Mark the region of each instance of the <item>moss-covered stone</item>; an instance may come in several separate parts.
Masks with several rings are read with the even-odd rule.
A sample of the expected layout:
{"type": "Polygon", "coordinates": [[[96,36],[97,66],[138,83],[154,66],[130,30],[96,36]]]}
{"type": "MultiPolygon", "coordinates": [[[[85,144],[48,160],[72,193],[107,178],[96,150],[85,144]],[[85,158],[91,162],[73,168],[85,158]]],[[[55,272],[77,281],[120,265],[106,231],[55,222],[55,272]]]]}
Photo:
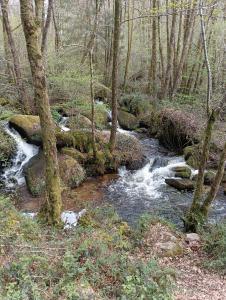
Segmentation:
{"type": "Polygon", "coordinates": [[[0,106],[5,106],[10,104],[10,101],[8,99],[0,97],[0,106]]]}
{"type": "Polygon", "coordinates": [[[81,153],[81,152],[73,148],[72,148],[65,147],[61,149],[61,153],[71,157],[78,161],[79,163],[83,164],[87,159],[87,155],[85,153],[81,153]]]}
{"type": "Polygon", "coordinates": [[[191,173],[192,173],[190,168],[185,166],[177,166],[179,167],[174,167],[173,170],[175,173],[175,177],[185,178],[189,178],[188,179],[191,177],[191,173]]]}
{"type": "Polygon", "coordinates": [[[119,124],[123,129],[128,130],[134,130],[138,127],[139,123],[138,119],[133,115],[132,114],[122,110],[121,109],[118,113],[118,120],[119,124]]]}
{"type": "Polygon", "coordinates": [[[91,129],[92,124],[90,120],[86,117],[80,114],[77,115],[69,118],[69,119],[66,124],[66,126],[72,130],[83,129],[91,129]]]}
{"type": "Polygon", "coordinates": [[[200,150],[198,145],[191,145],[193,146],[188,146],[183,150],[184,154],[184,157],[188,165],[195,169],[198,169],[199,162],[200,160],[200,150]]]}
{"type": "MultiPolygon", "coordinates": [[[[68,147],[72,147],[78,150],[83,153],[87,153],[91,151],[92,149],[92,135],[91,131],[83,131],[82,130],[78,131],[62,132],[58,131],[56,132],[57,144],[58,148],[68,147]]],[[[97,144],[100,140],[98,134],[96,137],[97,139],[97,144]]]]}
{"type": "Polygon", "coordinates": [[[134,116],[139,116],[145,114],[152,111],[153,110],[153,106],[150,102],[150,98],[145,95],[133,93],[131,94],[126,94],[121,97],[120,102],[120,106],[125,108],[125,110],[132,114],[136,115],[134,116]]]}
{"type": "MultiPolygon", "coordinates": [[[[37,196],[43,194],[45,187],[45,167],[43,151],[38,154],[34,157],[25,165],[24,170],[25,177],[28,189],[32,196],[37,196]]],[[[73,158],[67,155],[59,154],[58,159],[60,171],[61,183],[67,187],[74,188],[81,184],[85,180],[86,176],[86,172],[78,162],[73,158]]]]}
{"type": "Polygon", "coordinates": [[[28,115],[15,115],[11,117],[9,121],[9,125],[18,131],[21,135],[24,138],[30,143],[37,145],[41,145],[42,141],[41,137],[41,133],[40,120],[38,116],[28,115]]]}
{"type": "Polygon", "coordinates": [[[9,165],[11,160],[16,153],[16,144],[13,138],[8,135],[4,130],[3,126],[0,125],[0,172],[1,170],[1,169],[9,165]]]}
{"type": "MultiPolygon", "coordinates": [[[[95,125],[97,129],[105,129],[109,127],[108,120],[108,113],[104,106],[102,109],[100,105],[99,104],[98,109],[96,106],[95,113],[95,125]]],[[[81,110],[81,114],[86,117],[91,121],[92,115],[91,109],[89,110],[81,110]]]]}

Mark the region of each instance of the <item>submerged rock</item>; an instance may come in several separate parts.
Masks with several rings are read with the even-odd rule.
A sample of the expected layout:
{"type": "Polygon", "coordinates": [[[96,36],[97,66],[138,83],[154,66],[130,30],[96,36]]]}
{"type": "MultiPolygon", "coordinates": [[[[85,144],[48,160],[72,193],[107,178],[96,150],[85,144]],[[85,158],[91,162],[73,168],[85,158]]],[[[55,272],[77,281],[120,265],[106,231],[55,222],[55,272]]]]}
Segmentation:
{"type": "Polygon", "coordinates": [[[5,132],[4,128],[0,125],[0,170],[10,165],[11,160],[16,153],[16,148],[17,150],[16,144],[14,139],[5,132]]]}
{"type": "Polygon", "coordinates": [[[192,173],[190,168],[186,166],[177,166],[179,167],[175,167],[172,169],[175,173],[175,177],[185,178],[189,179],[190,178],[192,173]]]}
{"type": "Polygon", "coordinates": [[[173,187],[179,190],[180,191],[186,190],[189,191],[194,190],[195,184],[192,180],[188,179],[181,179],[167,178],[169,179],[165,179],[165,183],[172,187],[173,187]]]}
{"type": "Polygon", "coordinates": [[[9,119],[9,126],[13,128],[18,131],[23,138],[27,140],[27,142],[33,144],[38,145],[38,146],[42,144],[40,121],[40,120],[38,116],[28,115],[15,115],[9,119]]]}

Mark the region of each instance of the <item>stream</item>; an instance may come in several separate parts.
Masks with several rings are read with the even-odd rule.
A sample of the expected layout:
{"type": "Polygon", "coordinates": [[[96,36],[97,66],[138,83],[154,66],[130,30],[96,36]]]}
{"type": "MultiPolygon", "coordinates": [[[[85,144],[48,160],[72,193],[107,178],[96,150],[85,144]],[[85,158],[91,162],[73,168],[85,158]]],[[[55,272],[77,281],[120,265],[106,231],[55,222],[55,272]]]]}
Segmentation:
{"type": "MultiPolygon", "coordinates": [[[[104,200],[113,205],[120,216],[126,221],[132,225],[136,223],[140,216],[145,213],[149,213],[156,214],[169,220],[181,228],[183,227],[181,217],[192,202],[192,192],[180,192],[166,184],[164,179],[174,177],[173,167],[178,166],[185,166],[186,164],[182,156],[178,156],[170,152],[159,144],[157,139],[148,138],[144,135],[133,132],[126,131],[118,127],[118,132],[135,136],[138,138],[143,146],[148,163],[142,168],[135,171],[130,171],[123,167],[119,169],[118,178],[110,181],[105,187],[102,187],[104,200]]],[[[23,185],[25,181],[23,173],[23,167],[32,157],[38,153],[39,149],[37,146],[26,143],[16,131],[6,126],[5,131],[16,141],[17,147],[17,153],[12,162],[12,166],[6,169],[1,177],[7,189],[13,189],[17,186],[23,185]]],[[[210,222],[216,222],[226,217],[226,199],[221,190],[213,205],[210,215],[210,222]]],[[[62,131],[67,131],[71,129],[66,127],[67,118],[63,118],[59,124],[62,131]]],[[[195,174],[195,170],[191,170],[195,174]]],[[[69,214],[74,213],[70,211],[69,214]]]]}

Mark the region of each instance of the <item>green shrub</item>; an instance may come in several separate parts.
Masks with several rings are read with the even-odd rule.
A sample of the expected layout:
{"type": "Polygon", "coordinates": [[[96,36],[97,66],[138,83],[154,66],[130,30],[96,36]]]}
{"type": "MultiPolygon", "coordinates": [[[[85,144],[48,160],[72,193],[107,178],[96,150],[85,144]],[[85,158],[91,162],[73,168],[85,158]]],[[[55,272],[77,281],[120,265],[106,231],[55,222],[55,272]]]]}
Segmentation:
{"type": "Polygon", "coordinates": [[[206,262],[206,266],[212,268],[217,269],[223,272],[224,273],[226,273],[226,223],[222,223],[214,225],[208,227],[208,228],[201,232],[204,240],[204,248],[206,252],[210,255],[210,259],[206,262]]]}

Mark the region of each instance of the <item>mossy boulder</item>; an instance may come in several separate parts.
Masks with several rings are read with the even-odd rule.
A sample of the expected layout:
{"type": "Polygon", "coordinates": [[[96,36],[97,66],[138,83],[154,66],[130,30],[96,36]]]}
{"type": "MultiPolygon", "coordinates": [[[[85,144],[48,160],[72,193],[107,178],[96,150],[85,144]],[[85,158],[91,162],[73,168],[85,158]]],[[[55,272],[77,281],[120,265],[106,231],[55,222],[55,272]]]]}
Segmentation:
{"type": "Polygon", "coordinates": [[[37,145],[41,145],[42,141],[41,137],[41,133],[40,120],[38,116],[28,115],[15,115],[10,118],[9,123],[10,127],[12,127],[18,131],[24,139],[26,139],[28,143],[31,143],[37,145]]]}
{"type": "Polygon", "coordinates": [[[118,120],[119,124],[123,129],[128,130],[134,130],[138,127],[139,123],[138,119],[132,114],[122,110],[119,110],[118,115],[118,120]]]}
{"type": "MultiPolygon", "coordinates": [[[[214,171],[210,170],[209,170],[205,172],[204,177],[204,184],[207,185],[211,185],[213,183],[216,173],[214,171]]],[[[194,181],[196,181],[198,176],[198,174],[196,174],[193,178],[194,181]]]]}
{"type": "Polygon", "coordinates": [[[66,124],[66,127],[70,128],[71,130],[84,129],[91,129],[92,123],[88,118],[80,114],[77,115],[69,118],[66,124]]]}
{"type": "MultiPolygon", "coordinates": [[[[108,112],[105,107],[104,105],[102,108],[102,105],[96,105],[95,108],[95,125],[97,129],[104,129],[109,128],[109,116],[108,112]]],[[[91,108],[88,110],[81,110],[81,114],[86,117],[90,120],[92,119],[92,115],[91,108]]]]}
{"type": "Polygon", "coordinates": [[[197,145],[188,146],[184,148],[183,153],[184,151],[184,157],[188,165],[195,169],[198,169],[200,158],[200,151],[198,143],[197,145]]]}
{"type": "Polygon", "coordinates": [[[10,165],[10,162],[13,157],[16,153],[16,144],[13,138],[5,132],[4,127],[0,125],[0,170],[10,165]]]}
{"type": "Polygon", "coordinates": [[[0,97],[0,106],[5,106],[10,104],[10,100],[9,100],[5,98],[0,97]]]}
{"type": "Polygon", "coordinates": [[[172,187],[173,187],[180,191],[184,191],[185,190],[190,191],[194,190],[195,184],[195,182],[189,179],[181,179],[167,178],[166,180],[165,178],[165,183],[172,187]]]}
{"type": "MultiPolygon", "coordinates": [[[[43,152],[41,152],[34,157],[25,165],[24,170],[25,177],[28,189],[32,196],[38,196],[44,193],[45,186],[45,165],[43,152]]],[[[59,154],[58,159],[62,184],[63,185],[72,188],[76,187],[82,183],[85,180],[86,176],[85,170],[82,167],[75,159],[67,155],[59,154]]]]}
{"type": "Polygon", "coordinates": [[[153,106],[150,102],[150,98],[145,95],[140,94],[136,93],[132,93],[130,94],[126,94],[121,97],[120,102],[120,106],[125,108],[125,110],[132,114],[136,115],[134,116],[139,116],[147,113],[153,110],[153,106]]]}
{"type": "MultiPolygon", "coordinates": [[[[69,147],[75,148],[76,149],[83,153],[87,153],[91,151],[92,149],[92,135],[91,131],[76,130],[78,131],[73,131],[65,132],[57,131],[56,134],[57,144],[58,148],[69,147]]],[[[97,145],[100,141],[100,137],[97,133],[96,137],[97,145]]]]}
{"type": "Polygon", "coordinates": [[[192,173],[190,168],[185,166],[178,166],[176,167],[175,167],[172,169],[175,173],[175,177],[185,178],[189,178],[188,179],[191,177],[191,173],[192,173]]]}
{"type": "Polygon", "coordinates": [[[62,148],[60,152],[62,152],[60,153],[71,157],[78,161],[79,163],[83,164],[87,159],[87,155],[85,153],[81,153],[81,152],[73,148],[65,147],[63,148],[62,148]]]}

